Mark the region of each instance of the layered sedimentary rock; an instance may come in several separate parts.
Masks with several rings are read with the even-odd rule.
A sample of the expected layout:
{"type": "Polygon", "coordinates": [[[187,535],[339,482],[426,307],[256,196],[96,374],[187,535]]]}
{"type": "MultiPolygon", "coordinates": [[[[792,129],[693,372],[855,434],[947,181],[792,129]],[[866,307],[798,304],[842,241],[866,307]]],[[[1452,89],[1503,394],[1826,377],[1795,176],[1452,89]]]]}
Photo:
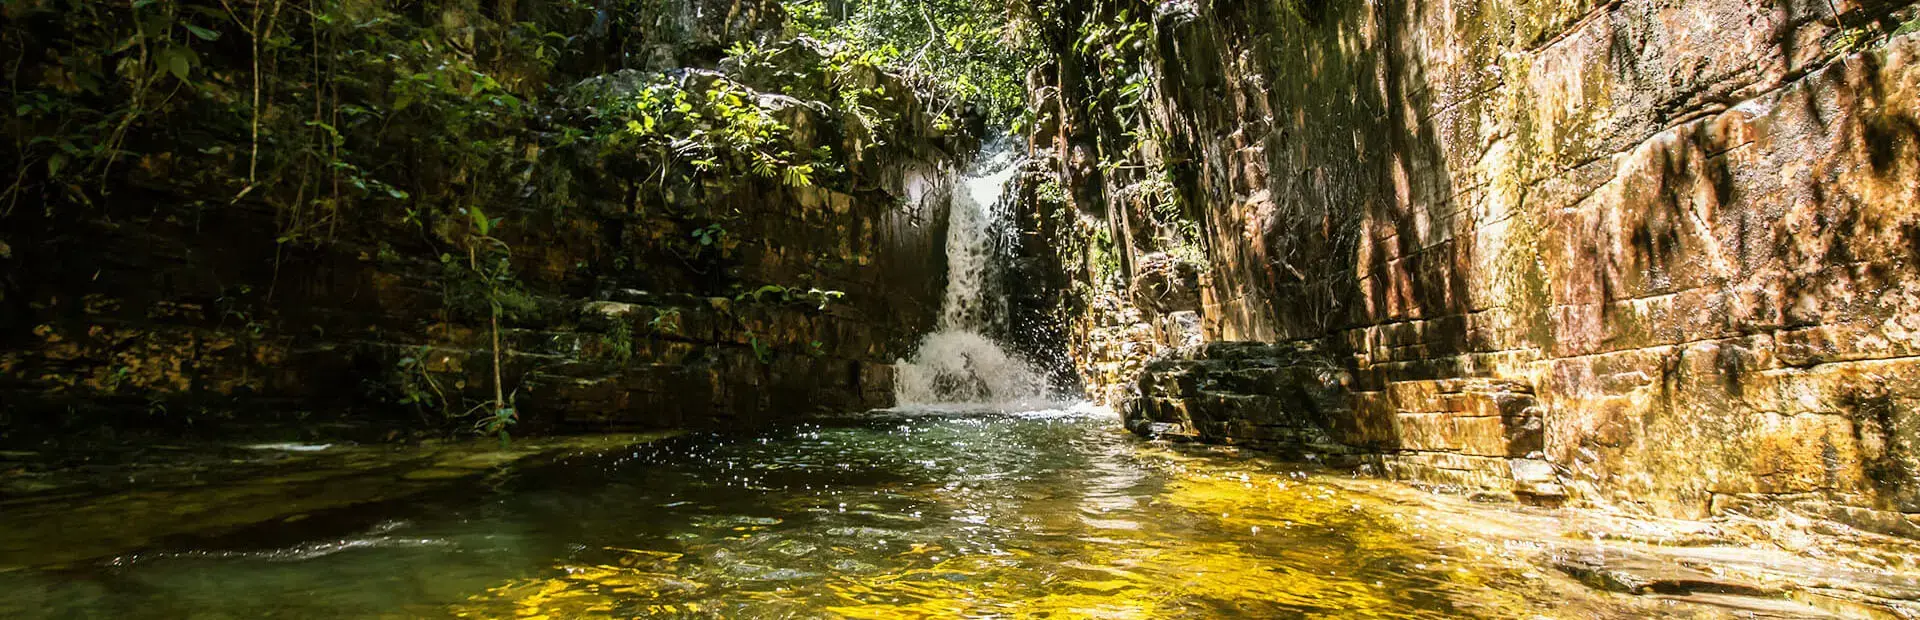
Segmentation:
{"type": "MultiPolygon", "coordinates": [[[[937,127],[925,101],[897,77],[865,66],[828,70],[828,52],[809,42],[777,42],[783,23],[778,3],[648,2],[629,16],[568,9],[593,23],[533,25],[580,29],[561,58],[529,71],[522,50],[489,48],[545,14],[572,5],[397,5],[389,20],[427,12],[403,31],[427,41],[407,48],[443,54],[427,64],[471,63],[472,70],[413,77],[456,91],[439,100],[384,84],[335,86],[364,115],[385,116],[355,134],[342,120],[335,148],[375,153],[442,139],[504,161],[480,168],[433,150],[363,176],[391,183],[357,206],[314,197],[300,174],[236,192],[230,177],[247,178],[246,125],[204,115],[203,102],[150,110],[155,137],[227,135],[226,145],[168,144],[128,155],[92,205],[76,203],[53,181],[0,218],[0,436],[38,437],[63,427],[137,426],[146,423],[207,427],[310,416],[466,427],[492,414],[496,380],[524,429],[705,426],[891,405],[891,365],[933,324],[940,302],[947,177],[973,147],[971,137],[937,127]],[[665,97],[709,136],[754,123],[762,142],[814,156],[813,178],[742,172],[664,181],[669,161],[633,147],[664,113],[621,126],[645,96],[665,97]],[[859,118],[841,108],[840,88],[868,96],[859,118]]],[[[245,47],[202,51],[194,89],[245,102],[246,64],[245,47]]],[[[268,85],[303,83],[304,60],[269,66],[268,85]]],[[[27,75],[53,83],[60,69],[29,62],[27,75]]],[[[306,138],[267,133],[270,144],[306,138]]]]}
{"type": "Polygon", "coordinates": [[[1053,34],[1063,61],[1036,74],[1036,148],[1055,162],[1034,181],[1091,187],[1027,201],[1031,221],[1068,220],[1027,229],[1071,249],[1037,255],[1097,285],[1069,302],[1076,358],[1097,395],[1124,403],[1135,427],[1362,456],[1406,477],[1614,504],[1666,515],[1698,516],[1784,504],[1912,535],[1920,508],[1920,416],[1913,334],[1920,314],[1920,47],[1913,3],[1713,0],[1546,3],[1517,1],[1337,3],[1277,0],[1252,2],[1082,3],[1072,9],[1135,28],[1128,39],[1080,30],[1053,34]],[[1167,287],[1148,258],[1185,255],[1200,271],[1197,302],[1153,305],[1167,287]],[[1139,93],[1143,112],[1107,119],[1076,103],[1117,91],[1139,93]],[[1203,340],[1282,343],[1250,360],[1247,347],[1182,348],[1192,336],[1172,317],[1195,312],[1203,340]],[[1132,53],[1144,79],[1131,89],[1109,77],[1132,53]]]}

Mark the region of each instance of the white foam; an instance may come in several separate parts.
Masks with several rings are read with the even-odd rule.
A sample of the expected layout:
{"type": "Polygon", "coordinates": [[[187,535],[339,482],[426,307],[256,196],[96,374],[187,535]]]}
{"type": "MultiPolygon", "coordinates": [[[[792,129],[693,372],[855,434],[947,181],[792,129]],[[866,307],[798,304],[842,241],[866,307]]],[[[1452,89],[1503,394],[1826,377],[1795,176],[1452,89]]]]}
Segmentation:
{"type": "Polygon", "coordinates": [[[268,444],[258,444],[243,446],[244,448],[253,450],[303,452],[315,452],[324,451],[331,448],[334,444],[308,444],[286,443],[272,443],[268,444]]]}
{"type": "Polygon", "coordinates": [[[1049,388],[1044,374],[1032,362],[1010,352],[986,335],[995,320],[1005,317],[1006,299],[993,285],[991,235],[997,223],[996,206],[1009,182],[1022,167],[1010,148],[989,158],[983,174],[965,178],[951,198],[947,241],[948,281],[937,331],[925,337],[911,360],[897,361],[895,383],[897,401],[904,406],[962,405],[969,409],[984,407],[1002,410],[1021,410],[1061,406],[1048,398],[1049,388]]]}

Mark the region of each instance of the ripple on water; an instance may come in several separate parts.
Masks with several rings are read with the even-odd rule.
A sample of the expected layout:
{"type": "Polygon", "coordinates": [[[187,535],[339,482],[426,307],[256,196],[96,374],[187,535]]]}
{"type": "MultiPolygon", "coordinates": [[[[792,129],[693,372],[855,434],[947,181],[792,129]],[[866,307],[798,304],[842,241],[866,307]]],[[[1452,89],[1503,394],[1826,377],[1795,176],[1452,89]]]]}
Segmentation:
{"type": "Polygon", "coordinates": [[[1109,411],[1076,407],[1034,412],[888,411],[742,437],[693,437],[497,478],[486,487],[385,509],[401,512],[351,542],[319,541],[281,555],[157,555],[95,577],[31,572],[0,575],[0,610],[19,615],[170,617],[198,613],[231,615],[546,617],[676,615],[738,618],[835,615],[854,618],[1021,616],[1140,618],[1247,616],[1519,617],[1553,608],[1553,597],[1496,552],[1451,545],[1407,527],[1409,508],[1365,497],[1297,474],[1219,458],[1187,456],[1152,447],[1119,431],[1109,411]]]}

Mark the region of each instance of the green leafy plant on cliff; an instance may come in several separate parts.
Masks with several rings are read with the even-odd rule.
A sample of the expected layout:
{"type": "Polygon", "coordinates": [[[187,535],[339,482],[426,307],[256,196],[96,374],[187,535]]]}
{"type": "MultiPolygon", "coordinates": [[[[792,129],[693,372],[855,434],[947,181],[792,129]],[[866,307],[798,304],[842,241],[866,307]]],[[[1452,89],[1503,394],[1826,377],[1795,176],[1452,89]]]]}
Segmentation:
{"type": "Polygon", "coordinates": [[[535,306],[513,278],[510,245],[494,236],[503,219],[489,217],[478,205],[465,208],[469,224],[463,243],[466,255],[464,261],[443,255],[442,262],[458,274],[449,285],[449,296],[458,302],[483,304],[491,341],[492,400],[475,407],[469,412],[478,412],[482,419],[475,427],[486,434],[498,434],[504,442],[507,438],[506,428],[518,420],[518,413],[506,391],[503,374],[504,357],[508,354],[501,339],[501,319],[510,313],[528,312],[535,306]]]}
{"type": "Polygon", "coordinates": [[[811,288],[805,292],[794,297],[813,306],[818,310],[824,311],[833,303],[845,298],[846,293],[842,291],[824,290],[817,288],[811,288]]]}
{"type": "Polygon", "coordinates": [[[795,147],[792,128],[776,118],[776,108],[754,92],[723,78],[716,78],[703,90],[690,90],[663,76],[636,92],[622,123],[625,134],[620,145],[647,156],[657,173],[647,180],[664,183],[687,183],[702,179],[723,181],[742,174],[777,180],[791,187],[810,187],[820,153],[795,147]]]}
{"type": "MultiPolygon", "coordinates": [[[[1035,190],[1035,196],[1036,200],[1057,205],[1067,205],[1070,201],[1070,197],[1058,180],[1050,175],[1037,183],[1035,190]]],[[[1067,209],[1056,209],[1054,213],[1067,214],[1067,209]]]]}
{"type": "Polygon", "coordinates": [[[846,292],[834,290],[824,290],[813,286],[803,291],[796,287],[790,287],[774,284],[769,284],[735,296],[735,301],[751,301],[757,303],[803,303],[823,312],[832,304],[846,297],[846,292]]]}
{"type": "Polygon", "coordinates": [[[1204,271],[1210,263],[1206,248],[1206,240],[1200,225],[1189,216],[1170,171],[1162,164],[1154,163],[1147,166],[1152,175],[1135,186],[1138,198],[1146,202],[1149,216],[1159,231],[1155,242],[1170,255],[1204,271]]]}
{"type": "MultiPolygon", "coordinates": [[[[6,93],[13,173],[0,198],[0,215],[31,196],[52,211],[62,205],[110,208],[109,197],[133,187],[188,198],[176,207],[161,199],[156,215],[169,215],[166,208],[208,208],[221,202],[264,205],[275,209],[279,245],[322,245],[335,239],[345,216],[383,216],[379,210],[429,196],[428,204],[458,204],[441,198],[499,191],[477,180],[500,179],[530,116],[523,98],[459,45],[485,22],[460,28],[418,25],[413,14],[470,16],[455,2],[396,3],[337,0],[134,0],[120,3],[85,0],[21,0],[7,3],[0,39],[10,49],[29,50],[11,65],[6,93]]],[[[490,60],[494,67],[538,66],[517,54],[549,54],[522,44],[523,37],[551,41],[551,33],[499,25],[500,54],[490,60]]]]}
{"type": "Polygon", "coordinates": [[[789,291],[787,287],[779,285],[764,285],[756,289],[735,296],[735,301],[746,301],[750,300],[757,303],[764,303],[770,296],[776,300],[783,301],[788,298],[789,291]]]}
{"type": "MultiPolygon", "coordinates": [[[[1089,70],[1082,72],[1084,98],[1069,103],[1080,108],[1084,121],[1104,127],[1094,135],[1101,180],[1108,185],[1125,188],[1114,197],[1117,204],[1136,212],[1129,219],[1150,223],[1151,236],[1134,239],[1133,243],[1150,244],[1151,251],[1163,251],[1180,261],[1205,270],[1210,264],[1204,227],[1182,196],[1166,154],[1171,139],[1168,130],[1146,113],[1156,95],[1148,53],[1153,47],[1154,30],[1145,12],[1109,5],[1090,14],[1088,19],[1070,28],[1071,44],[1067,51],[1089,70]]],[[[1099,267],[1096,261],[1095,280],[1103,282],[1120,269],[1099,267]]],[[[1090,240],[1096,257],[1108,252],[1110,241],[1090,240]]]]}
{"type": "Polygon", "coordinates": [[[1111,124],[1120,130],[1100,132],[1096,142],[1099,152],[1100,167],[1105,174],[1112,175],[1121,170],[1132,172],[1146,171],[1149,179],[1158,176],[1141,158],[1144,143],[1158,139],[1155,129],[1143,111],[1152,96],[1146,54],[1152,35],[1152,29],[1145,16],[1123,8],[1114,13],[1111,20],[1089,19],[1077,27],[1071,49],[1090,70],[1085,72],[1087,95],[1083,100],[1069,103],[1079,106],[1086,118],[1111,124]]]}
{"type": "Polygon", "coordinates": [[[0,195],[0,215],[10,214],[24,196],[35,193],[49,200],[47,208],[64,201],[92,206],[109,186],[116,166],[124,163],[128,143],[141,127],[177,100],[190,98],[206,77],[201,52],[222,37],[217,29],[230,16],[209,6],[176,2],[139,1],[111,4],[79,0],[56,0],[41,2],[7,2],[6,21],[0,39],[21,52],[9,66],[7,94],[12,117],[7,122],[15,173],[0,195]],[[51,19],[65,24],[60,28],[47,23],[51,19]]]}
{"type": "Polygon", "coordinates": [[[634,353],[634,332],[630,321],[625,315],[615,319],[609,331],[601,337],[602,346],[612,361],[623,364],[631,360],[634,353]]]}
{"type": "Polygon", "coordinates": [[[400,404],[414,406],[423,412],[432,411],[447,411],[450,407],[446,392],[440,386],[429,367],[427,360],[434,353],[430,346],[419,346],[412,353],[398,360],[395,368],[398,380],[400,393],[400,404]]]}
{"type": "Polygon", "coordinates": [[[655,315],[648,323],[649,330],[654,334],[679,335],[683,332],[681,310],[675,308],[654,308],[655,315]]]}
{"type": "Polygon", "coordinates": [[[1024,80],[1039,52],[1028,3],[964,0],[874,0],[863,2],[839,2],[831,0],[788,0],[784,3],[793,16],[796,31],[817,39],[842,43],[874,64],[900,71],[932,91],[939,91],[977,106],[993,122],[1004,125],[1022,113],[1026,96],[1024,80]]]}
{"type": "Polygon", "coordinates": [[[1118,252],[1110,232],[1103,227],[1096,230],[1087,241],[1088,268],[1092,285],[1119,288],[1125,286],[1120,280],[1122,273],[1118,252]]]}
{"type": "Polygon", "coordinates": [[[697,228],[689,235],[694,243],[693,252],[696,257],[710,248],[717,248],[723,246],[728,234],[723,225],[717,223],[697,228]]]}
{"type": "MultiPolygon", "coordinates": [[[[1857,12],[1848,19],[1843,19],[1840,29],[1827,35],[1825,39],[1826,52],[1834,56],[1855,53],[1868,48],[1883,46],[1893,39],[1920,31],[1920,6],[1891,11],[1888,15],[1867,19],[1857,12]]],[[[1871,16],[1871,11],[1865,14],[1871,16]]]]}
{"type": "Polygon", "coordinates": [[[509,428],[517,424],[519,419],[517,410],[511,397],[495,401],[496,405],[482,415],[481,419],[475,423],[473,427],[475,432],[482,435],[492,435],[498,438],[502,448],[506,447],[511,439],[509,428]]]}
{"type": "MultiPolygon", "coordinates": [[[[251,222],[250,213],[269,213],[273,233],[236,239],[236,243],[270,242],[275,276],[257,294],[220,295],[221,320],[238,320],[257,336],[268,323],[281,265],[305,252],[325,251],[346,233],[382,235],[377,223],[391,221],[423,234],[378,239],[380,247],[426,243],[467,260],[449,259],[443,270],[450,298],[480,300],[479,305],[524,311],[531,299],[503,282],[512,278],[485,231],[472,235],[461,226],[471,216],[458,205],[487,204],[516,190],[517,144],[531,142],[528,77],[546,69],[519,56],[555,54],[551,28],[502,28],[462,3],[434,0],[405,3],[346,0],[18,0],[5,3],[0,44],[13,51],[4,88],[7,177],[0,182],[0,218],[10,227],[21,214],[53,226],[90,218],[196,226],[215,217],[251,222]],[[522,37],[545,40],[545,49],[521,44],[522,37]],[[41,206],[40,213],[18,214],[22,204],[41,206]],[[492,47],[477,55],[472,40],[492,47]]],[[[403,369],[402,401],[446,409],[449,396],[417,360],[403,369]]],[[[579,14],[568,0],[542,10],[563,20],[579,14]]],[[[508,400],[496,384],[492,410],[508,400]]],[[[382,249],[381,261],[399,265],[398,255],[382,249]]]]}
{"type": "Polygon", "coordinates": [[[772,363],[774,356],[774,351],[770,343],[762,340],[758,334],[748,330],[749,345],[757,361],[763,365],[772,363]]]}

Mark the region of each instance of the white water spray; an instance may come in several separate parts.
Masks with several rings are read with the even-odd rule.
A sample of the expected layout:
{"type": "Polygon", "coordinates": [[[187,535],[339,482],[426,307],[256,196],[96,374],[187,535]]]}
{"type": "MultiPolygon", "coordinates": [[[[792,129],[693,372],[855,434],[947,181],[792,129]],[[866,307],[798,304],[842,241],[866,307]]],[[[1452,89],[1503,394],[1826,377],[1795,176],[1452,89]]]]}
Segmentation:
{"type": "Polygon", "coordinates": [[[1020,171],[1021,164],[1009,150],[984,160],[980,175],[965,178],[951,199],[947,240],[948,281],[937,331],[925,337],[912,360],[900,360],[896,365],[895,387],[898,400],[904,406],[949,405],[983,405],[1006,409],[1025,409],[1044,404],[1048,389],[1045,377],[1031,362],[1007,351],[985,334],[996,320],[1004,318],[1007,300],[993,288],[991,235],[997,223],[996,208],[1007,183],[1020,171]]]}

